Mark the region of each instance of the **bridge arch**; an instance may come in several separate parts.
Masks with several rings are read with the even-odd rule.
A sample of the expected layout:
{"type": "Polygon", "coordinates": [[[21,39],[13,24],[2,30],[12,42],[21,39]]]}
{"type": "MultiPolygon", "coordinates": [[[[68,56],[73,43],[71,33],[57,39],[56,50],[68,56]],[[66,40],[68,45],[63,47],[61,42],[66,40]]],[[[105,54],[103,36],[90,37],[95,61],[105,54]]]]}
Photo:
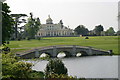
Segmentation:
{"type": "Polygon", "coordinates": [[[57,55],[61,54],[59,53],[64,53],[65,55],[65,57],[71,57],[71,53],[69,51],[63,50],[65,51],[61,51],[57,52],[57,55]]]}
{"type": "Polygon", "coordinates": [[[52,54],[48,52],[41,52],[39,56],[39,58],[42,54],[46,54],[50,56],[51,58],[52,56],[52,54]]]}
{"type": "Polygon", "coordinates": [[[81,55],[82,56],[88,56],[88,53],[85,51],[80,51],[76,53],[76,56],[79,52],[81,55]]]}

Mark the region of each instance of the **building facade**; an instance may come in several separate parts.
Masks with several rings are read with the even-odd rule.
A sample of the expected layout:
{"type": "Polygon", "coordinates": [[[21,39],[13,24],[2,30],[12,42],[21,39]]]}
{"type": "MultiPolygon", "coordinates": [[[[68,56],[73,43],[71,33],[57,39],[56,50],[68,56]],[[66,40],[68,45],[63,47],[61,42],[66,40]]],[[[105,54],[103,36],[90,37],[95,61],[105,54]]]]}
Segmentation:
{"type": "Polygon", "coordinates": [[[41,24],[41,27],[38,31],[37,36],[42,37],[47,37],[60,36],[72,36],[73,32],[73,30],[63,25],[63,23],[61,19],[60,22],[56,24],[54,24],[52,19],[51,19],[49,14],[47,21],[46,19],[46,24],[41,24]]]}

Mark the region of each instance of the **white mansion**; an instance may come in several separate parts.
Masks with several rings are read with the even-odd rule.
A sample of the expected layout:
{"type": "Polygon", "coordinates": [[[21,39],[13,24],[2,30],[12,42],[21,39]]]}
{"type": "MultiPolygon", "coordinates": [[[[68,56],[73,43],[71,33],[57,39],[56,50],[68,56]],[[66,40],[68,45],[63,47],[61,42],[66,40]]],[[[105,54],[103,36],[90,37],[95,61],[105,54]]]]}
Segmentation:
{"type": "Polygon", "coordinates": [[[61,19],[60,22],[57,24],[53,24],[53,20],[49,17],[51,16],[49,14],[47,21],[46,19],[46,24],[41,24],[41,26],[40,30],[38,30],[37,36],[41,37],[44,36],[71,36],[73,32],[73,30],[63,25],[63,23],[61,19]]]}

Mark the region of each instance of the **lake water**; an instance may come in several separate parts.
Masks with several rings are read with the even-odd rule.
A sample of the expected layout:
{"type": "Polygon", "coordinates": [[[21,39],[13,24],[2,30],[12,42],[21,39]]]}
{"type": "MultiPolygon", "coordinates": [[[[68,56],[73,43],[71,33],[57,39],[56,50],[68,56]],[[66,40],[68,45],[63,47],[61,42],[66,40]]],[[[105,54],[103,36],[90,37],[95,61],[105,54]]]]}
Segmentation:
{"type": "MultiPolygon", "coordinates": [[[[118,56],[85,56],[87,57],[83,57],[69,58],[62,58],[63,63],[64,63],[68,70],[68,75],[77,76],[77,77],[92,78],[118,78],[118,56]]],[[[36,65],[31,69],[39,71],[44,71],[45,68],[47,63],[49,62],[44,60],[43,61],[41,60],[37,61],[28,61],[33,63],[36,65]]]]}

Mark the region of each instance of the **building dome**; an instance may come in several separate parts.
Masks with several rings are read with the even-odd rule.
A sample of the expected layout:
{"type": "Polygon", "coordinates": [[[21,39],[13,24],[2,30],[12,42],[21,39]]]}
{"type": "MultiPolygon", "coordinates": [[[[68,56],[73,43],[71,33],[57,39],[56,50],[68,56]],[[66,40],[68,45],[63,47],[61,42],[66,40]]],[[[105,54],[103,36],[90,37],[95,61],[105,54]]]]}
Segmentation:
{"type": "Polygon", "coordinates": [[[48,19],[46,20],[46,24],[53,24],[53,22],[51,21],[53,21],[50,17],[50,15],[48,15],[48,19]]]}

